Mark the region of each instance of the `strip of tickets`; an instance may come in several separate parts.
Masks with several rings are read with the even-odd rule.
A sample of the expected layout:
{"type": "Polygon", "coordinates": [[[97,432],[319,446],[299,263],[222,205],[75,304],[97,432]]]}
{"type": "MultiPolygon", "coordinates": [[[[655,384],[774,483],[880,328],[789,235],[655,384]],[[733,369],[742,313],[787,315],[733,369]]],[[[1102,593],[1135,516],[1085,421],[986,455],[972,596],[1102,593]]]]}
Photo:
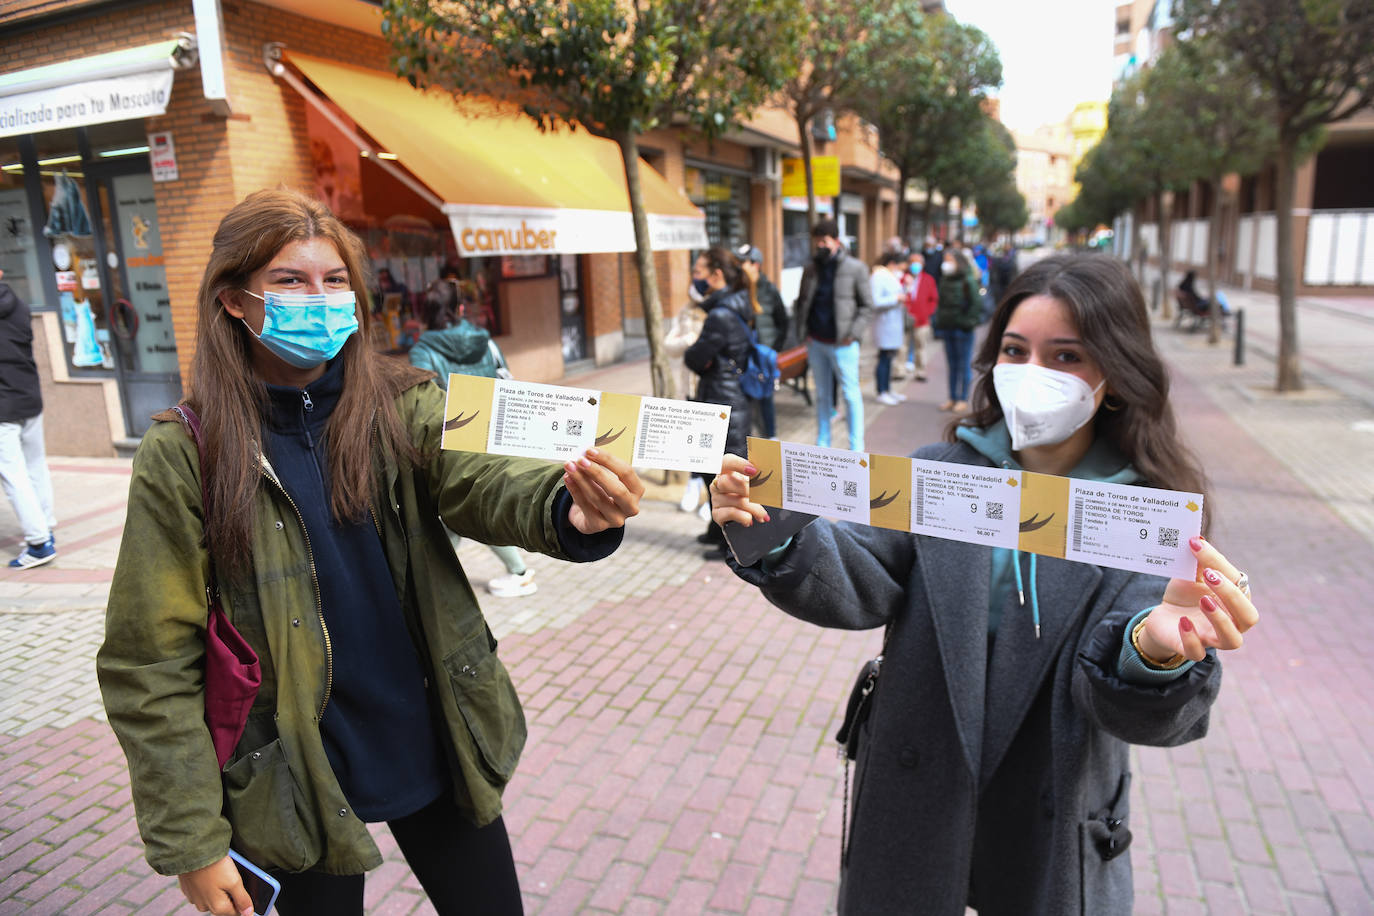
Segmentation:
{"type": "Polygon", "coordinates": [[[1201,494],[1097,482],[1029,472],[888,456],[753,438],[749,438],[749,460],[759,472],[751,481],[751,499],[763,505],[924,535],[1022,551],[1120,569],[1187,579],[1194,578],[1198,568],[1186,542],[1200,533],[1203,498],[1201,494]]]}
{"type": "Polygon", "coordinates": [[[449,379],[442,444],[445,449],[566,461],[595,446],[636,467],[716,474],[720,471],[730,413],[727,406],[454,374],[449,379]]]}

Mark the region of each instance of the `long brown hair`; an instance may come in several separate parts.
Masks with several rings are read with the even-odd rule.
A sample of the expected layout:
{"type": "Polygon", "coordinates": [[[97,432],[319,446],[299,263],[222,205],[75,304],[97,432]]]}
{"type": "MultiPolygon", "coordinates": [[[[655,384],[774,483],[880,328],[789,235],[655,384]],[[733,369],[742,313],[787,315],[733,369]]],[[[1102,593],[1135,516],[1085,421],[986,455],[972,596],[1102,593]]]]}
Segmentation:
{"type": "Polygon", "coordinates": [[[192,360],[189,401],[203,422],[204,475],[209,502],[205,509],[206,542],[222,576],[244,571],[250,562],[256,491],[264,482],[258,465],[267,403],[266,384],[254,373],[247,327],[223,309],[220,294],[240,289],[288,243],[320,237],[334,243],[347,269],[349,282],[358,299],[359,330],[345,343],[337,358],[343,361],[343,392],[326,425],[330,479],[330,509],[337,520],[358,520],[365,515],[373,497],[374,421],[383,447],[404,463],[418,458],[394,406],[395,395],[422,376],[407,364],[378,357],[368,344],[371,309],[367,291],[366,254],[360,241],[320,202],[289,189],[255,191],[229,211],[218,226],[199,291],[196,351],[192,360]]]}
{"type": "MultiPolygon", "coordinates": [[[[1004,418],[991,373],[1000,352],[1003,334],[1016,307],[1030,296],[1048,296],[1067,306],[1085,349],[1104,373],[1108,398],[1094,418],[1095,430],[1128,459],[1151,487],[1206,493],[1207,482],[1199,461],[1183,443],[1169,398],[1169,374],[1154,344],[1145,300],[1137,282],[1123,262],[1105,255],[1072,254],[1046,258],[1029,267],[1013,281],[990,321],[987,334],[973,364],[980,376],[973,391],[973,414],[948,426],[947,438],[954,442],[958,426],[989,427],[1004,418]]],[[[1212,516],[1211,498],[1204,502],[1204,528],[1212,516]]]]}
{"type": "Polygon", "coordinates": [[[714,246],[704,251],[700,256],[706,261],[708,269],[721,271],[726,283],[726,290],[745,290],[754,313],[762,313],[762,308],[757,299],[755,282],[752,276],[742,268],[740,259],[732,252],[721,246],[714,246]]]}

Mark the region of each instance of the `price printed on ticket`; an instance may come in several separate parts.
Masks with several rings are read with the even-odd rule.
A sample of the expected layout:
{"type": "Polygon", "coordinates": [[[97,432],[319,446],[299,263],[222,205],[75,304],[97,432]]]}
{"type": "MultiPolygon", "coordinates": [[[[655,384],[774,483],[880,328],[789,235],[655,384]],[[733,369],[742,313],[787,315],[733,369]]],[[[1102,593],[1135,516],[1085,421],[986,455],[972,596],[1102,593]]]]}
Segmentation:
{"type": "Polygon", "coordinates": [[[1200,533],[1203,499],[1200,494],[1097,482],[1022,471],[880,455],[749,438],[749,459],[759,473],[751,482],[751,499],[763,505],[924,535],[1040,554],[1119,569],[1190,579],[1196,576],[1196,562],[1186,544],[1189,538],[1200,533]]]}
{"type": "Polygon", "coordinates": [[[606,451],[636,467],[714,473],[720,472],[731,408],[719,405],[619,394],[585,389],[454,374],[449,377],[442,448],[447,449],[563,461],[575,458],[592,446],[606,451]]]}

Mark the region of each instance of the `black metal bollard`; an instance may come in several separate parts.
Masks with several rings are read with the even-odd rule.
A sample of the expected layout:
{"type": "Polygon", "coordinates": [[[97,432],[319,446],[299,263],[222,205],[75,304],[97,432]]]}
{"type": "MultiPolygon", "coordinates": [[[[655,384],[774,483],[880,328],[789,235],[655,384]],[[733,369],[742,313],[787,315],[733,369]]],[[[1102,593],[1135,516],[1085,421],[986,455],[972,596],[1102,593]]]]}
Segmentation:
{"type": "Polygon", "coordinates": [[[1235,313],[1234,346],[1234,366],[1243,366],[1245,361],[1244,328],[1245,312],[1243,308],[1238,308],[1235,313]]]}

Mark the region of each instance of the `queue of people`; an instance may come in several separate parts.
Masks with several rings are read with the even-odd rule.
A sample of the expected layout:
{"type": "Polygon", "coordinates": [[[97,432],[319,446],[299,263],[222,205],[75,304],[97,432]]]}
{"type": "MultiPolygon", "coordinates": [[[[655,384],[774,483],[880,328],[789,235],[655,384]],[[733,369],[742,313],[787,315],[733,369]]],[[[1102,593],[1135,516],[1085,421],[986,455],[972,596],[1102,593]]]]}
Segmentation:
{"type": "MultiPolygon", "coordinates": [[[[633,468],[597,448],[563,464],[439,449],[447,372],[496,372],[490,339],[466,321],[458,288],[442,280],[425,291],[429,329],[404,363],[369,347],[364,253],[360,241],[316,200],[282,189],[252,194],[224,216],[215,235],[198,296],[197,343],[186,402],[157,416],[134,458],[126,524],[96,667],[107,714],[125,754],[146,857],[199,911],[227,915],[252,911],[230,847],[278,879],[282,914],[362,914],[365,874],[383,861],[368,825],[386,823],[437,913],[520,914],[523,905],[501,800],[527,736],[518,696],[449,535],[590,563],[616,551],[645,491],[633,468]],[[259,684],[237,735],[223,750],[207,722],[219,697],[207,669],[215,610],[222,610],[257,665],[259,684]]],[[[1173,746],[1204,737],[1221,682],[1220,652],[1237,649],[1259,619],[1247,576],[1202,536],[1189,542],[1199,575],[1172,580],[886,529],[818,520],[744,567],[724,548],[721,525],[768,523],[768,508],[751,501],[746,442],[752,415],[738,375],[757,333],[786,342],[786,311],[759,275],[757,251],[709,248],[692,265],[701,328],[682,352],[698,400],[732,407],[721,474],[710,476],[706,544],[780,610],[821,627],[885,628],[881,673],[857,741],[857,772],[841,864],[840,913],[1035,914],[1130,913],[1129,745],[1173,746]]],[[[844,250],[832,221],[821,221],[793,320],[817,375],[818,444],[829,445],[832,377],[846,400],[850,449],[864,447],[857,355],[872,324],[878,394],[891,395],[890,374],[913,325],[942,332],[951,368],[947,440],[914,453],[930,460],[1206,493],[1206,477],[1180,436],[1142,295],[1129,270],[1111,258],[1070,256],[1042,260],[1009,284],[974,359],[972,337],[983,307],[975,267],[958,252],[929,250],[919,270],[903,251],[885,252],[872,274],[844,250]]]]}

